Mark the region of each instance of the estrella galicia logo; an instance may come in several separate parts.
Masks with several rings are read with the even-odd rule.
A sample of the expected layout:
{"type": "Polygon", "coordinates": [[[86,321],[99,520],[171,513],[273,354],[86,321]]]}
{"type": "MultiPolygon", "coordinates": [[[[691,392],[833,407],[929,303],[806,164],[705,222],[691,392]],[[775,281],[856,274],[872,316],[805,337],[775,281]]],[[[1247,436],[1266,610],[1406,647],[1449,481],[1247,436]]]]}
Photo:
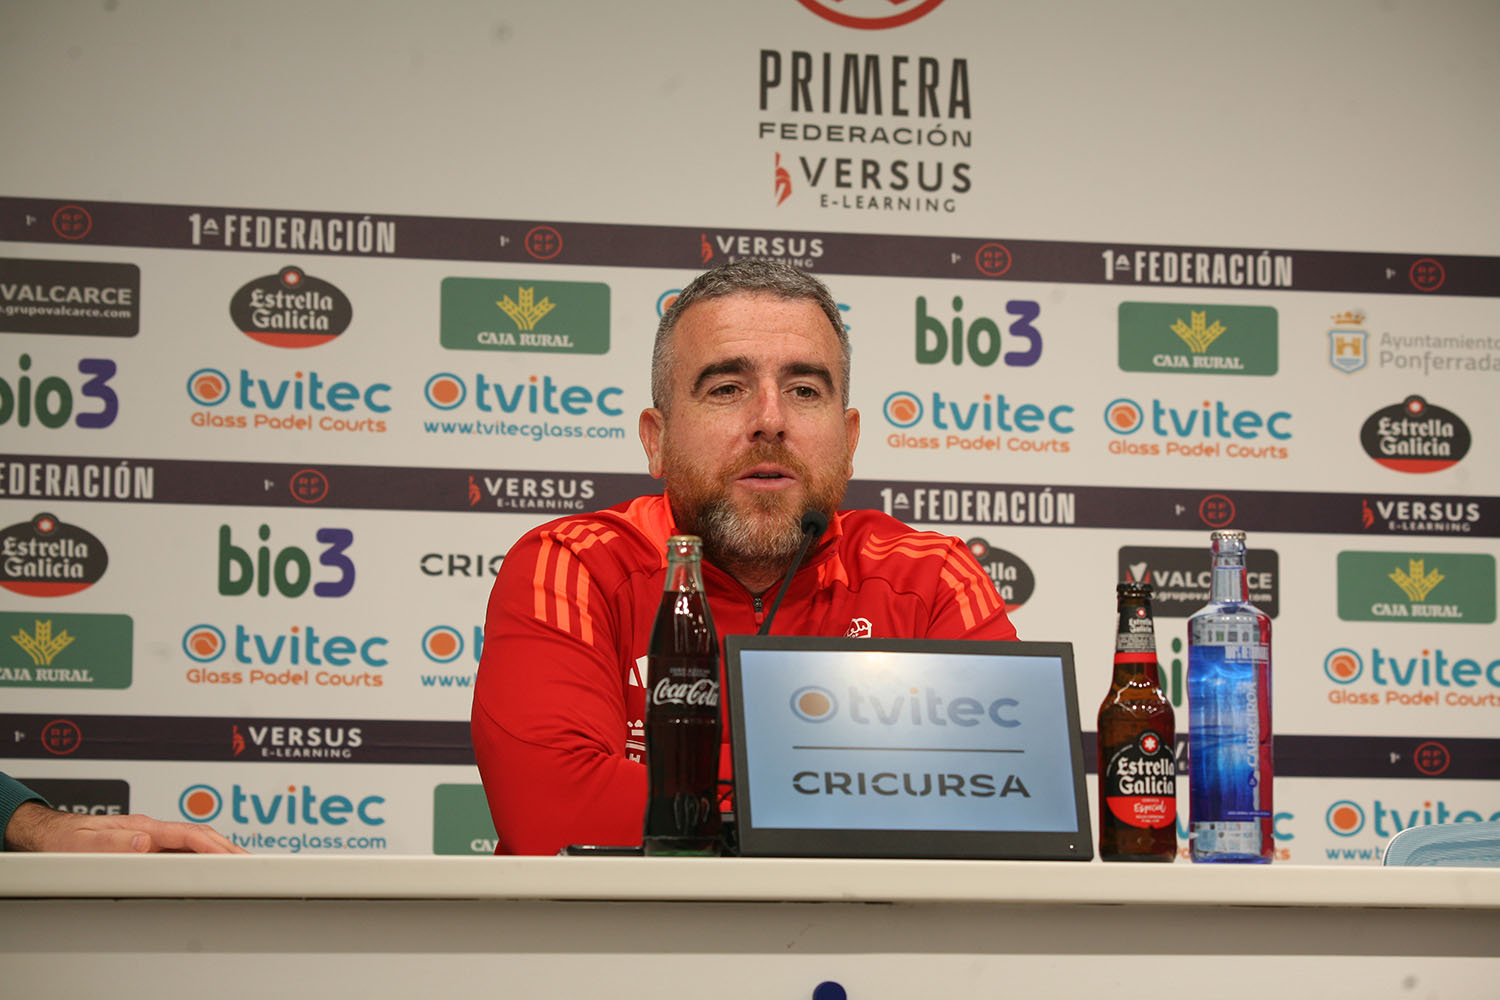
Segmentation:
{"type": "Polygon", "coordinates": [[[800,688],[793,692],[790,699],[790,706],[793,714],[804,721],[816,723],[826,722],[837,714],[838,704],[836,696],[826,688],[814,685],[809,685],[800,688]]]}
{"type": "Polygon", "coordinates": [[[230,314],[238,329],[254,340],[271,346],[285,348],[305,348],[327,343],[344,332],[352,321],[352,306],[347,296],[338,288],[325,280],[307,274],[296,266],[286,266],[277,274],[260,277],[241,287],[230,300],[230,314]]]}
{"type": "Polygon", "coordinates": [[[1360,441],[1367,454],[1378,463],[1388,468],[1407,473],[1431,473],[1454,466],[1467,454],[1472,442],[1469,428],[1457,414],[1428,402],[1422,396],[1413,394],[1400,403],[1382,408],[1365,420],[1360,432],[1360,441]]]}
{"type": "Polygon", "coordinates": [[[865,30],[882,30],[902,26],[923,17],[939,6],[944,0],[892,0],[898,6],[905,5],[907,9],[896,12],[891,11],[891,0],[855,0],[848,2],[837,0],[798,0],[806,9],[826,20],[841,26],[865,30]]]}
{"type": "Polygon", "coordinates": [[[992,546],[985,538],[975,537],[966,543],[970,551],[990,578],[1005,603],[1007,613],[1012,613],[1021,607],[1035,593],[1036,581],[1034,572],[1021,558],[1006,550],[992,546]]]}
{"type": "Polygon", "coordinates": [[[40,513],[30,521],[11,525],[0,532],[0,587],[29,597],[56,597],[74,594],[91,586],[102,577],[108,565],[107,551],[99,539],[83,528],[63,522],[50,513],[40,513]]]}

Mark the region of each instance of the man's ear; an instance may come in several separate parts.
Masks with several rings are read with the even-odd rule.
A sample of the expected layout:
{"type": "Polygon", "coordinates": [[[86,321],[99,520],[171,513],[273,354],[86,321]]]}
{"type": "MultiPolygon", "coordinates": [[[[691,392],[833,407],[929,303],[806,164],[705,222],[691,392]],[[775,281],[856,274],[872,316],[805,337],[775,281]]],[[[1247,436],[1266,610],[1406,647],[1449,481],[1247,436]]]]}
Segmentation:
{"type": "Polygon", "coordinates": [[[850,408],[845,410],[846,433],[848,461],[846,472],[847,477],[852,478],[854,472],[853,459],[860,435],[860,415],[857,409],[850,408]]]}
{"type": "Polygon", "coordinates": [[[665,418],[661,410],[653,407],[642,411],[639,418],[638,429],[640,438],[648,459],[648,471],[653,478],[662,478],[664,474],[662,455],[662,441],[664,433],[665,418]]]}

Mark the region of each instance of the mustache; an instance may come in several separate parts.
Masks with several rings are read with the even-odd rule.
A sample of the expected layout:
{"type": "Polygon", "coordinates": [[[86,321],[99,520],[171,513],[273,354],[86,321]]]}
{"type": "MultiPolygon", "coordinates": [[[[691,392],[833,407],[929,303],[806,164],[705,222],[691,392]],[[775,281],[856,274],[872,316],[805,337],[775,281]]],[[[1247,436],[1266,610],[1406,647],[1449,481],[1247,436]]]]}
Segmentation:
{"type": "Polygon", "coordinates": [[[805,483],[808,479],[808,470],[806,465],[795,457],[785,445],[779,442],[763,442],[752,446],[743,456],[730,464],[725,471],[730,478],[737,478],[757,466],[764,464],[772,464],[780,466],[788,470],[799,480],[805,483]]]}

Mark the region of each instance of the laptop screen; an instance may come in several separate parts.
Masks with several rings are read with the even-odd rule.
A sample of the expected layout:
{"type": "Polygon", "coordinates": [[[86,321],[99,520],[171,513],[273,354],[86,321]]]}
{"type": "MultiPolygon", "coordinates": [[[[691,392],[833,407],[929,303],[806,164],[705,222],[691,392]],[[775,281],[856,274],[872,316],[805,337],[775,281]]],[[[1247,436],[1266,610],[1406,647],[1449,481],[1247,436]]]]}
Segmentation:
{"type": "Polygon", "coordinates": [[[736,817],[741,854],[795,856],[1090,859],[1092,853],[1071,645],[1044,643],[733,636],[726,638],[726,668],[735,768],[736,817]]]}

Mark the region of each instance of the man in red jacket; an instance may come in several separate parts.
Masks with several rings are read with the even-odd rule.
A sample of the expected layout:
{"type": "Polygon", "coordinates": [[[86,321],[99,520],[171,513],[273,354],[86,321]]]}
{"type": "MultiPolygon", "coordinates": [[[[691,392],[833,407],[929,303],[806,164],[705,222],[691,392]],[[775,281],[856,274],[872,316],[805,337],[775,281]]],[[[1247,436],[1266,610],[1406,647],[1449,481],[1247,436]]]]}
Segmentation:
{"type": "MultiPolygon", "coordinates": [[[[550,854],[571,843],[640,843],[646,795],[643,732],[646,652],[666,569],[665,541],[677,532],[703,537],[705,587],[719,635],[755,632],[802,539],[801,518],[810,509],[827,514],[830,527],[796,573],[773,625],[777,634],[1012,639],[1017,635],[990,580],[960,540],[914,529],[875,511],[840,511],[861,426],[858,411],[848,407],[850,347],[834,301],[822,282],[786,264],[744,260],[705,273],[687,287],[660,321],[652,361],[652,407],[641,412],[639,430],[653,476],[664,480],[665,495],[640,497],[603,511],[563,518],[531,530],[507,553],[491,594],[471,721],[473,744],[499,840],[498,853],[550,854]]],[[[728,775],[727,724],[720,771],[728,775]]]]}

